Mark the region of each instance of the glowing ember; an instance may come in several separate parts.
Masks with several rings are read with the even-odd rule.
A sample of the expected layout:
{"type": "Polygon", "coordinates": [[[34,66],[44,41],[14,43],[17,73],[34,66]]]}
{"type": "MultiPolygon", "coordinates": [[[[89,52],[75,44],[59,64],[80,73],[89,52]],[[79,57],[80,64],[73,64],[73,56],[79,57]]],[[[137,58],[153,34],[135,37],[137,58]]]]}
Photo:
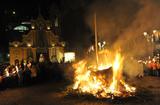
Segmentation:
{"type": "Polygon", "coordinates": [[[97,68],[95,64],[88,66],[88,63],[91,63],[86,59],[81,61],[76,64],[73,65],[75,69],[75,71],[73,89],[79,92],[80,93],[84,93],[91,94],[96,97],[99,98],[113,98],[113,96],[120,97],[124,97],[133,95],[135,93],[136,89],[135,87],[132,87],[125,83],[122,79],[123,60],[124,59],[123,57],[118,51],[114,54],[107,51],[102,51],[104,52],[99,52],[99,63],[97,68]],[[113,72],[110,72],[111,71],[113,72]]]}

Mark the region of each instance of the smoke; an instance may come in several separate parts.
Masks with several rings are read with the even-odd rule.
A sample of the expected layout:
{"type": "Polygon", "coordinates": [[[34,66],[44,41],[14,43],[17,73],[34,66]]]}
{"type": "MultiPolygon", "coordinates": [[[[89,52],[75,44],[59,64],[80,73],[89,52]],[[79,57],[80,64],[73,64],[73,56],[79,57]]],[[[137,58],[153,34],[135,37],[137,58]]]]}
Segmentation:
{"type": "Polygon", "coordinates": [[[123,49],[124,52],[134,56],[135,57],[143,56],[147,54],[147,53],[151,53],[152,49],[150,45],[152,45],[151,44],[147,42],[145,38],[143,37],[142,33],[145,31],[152,31],[154,29],[158,29],[158,28],[160,21],[159,16],[160,18],[160,14],[158,14],[158,12],[160,9],[160,2],[159,5],[155,2],[153,2],[154,0],[151,3],[151,0],[140,0],[142,1],[138,3],[142,6],[135,15],[135,19],[129,25],[129,27],[125,28],[124,32],[122,33],[120,37],[119,36],[116,42],[115,41],[115,46],[119,46],[120,45],[123,49]]]}
{"type": "Polygon", "coordinates": [[[143,69],[142,65],[138,64],[139,63],[135,60],[131,60],[130,57],[136,58],[140,58],[148,55],[152,53],[152,48],[151,44],[147,42],[143,35],[143,32],[146,31],[150,32],[154,29],[158,29],[160,26],[160,13],[159,15],[160,8],[160,4],[159,0],[102,0],[100,1],[96,0],[90,7],[88,12],[86,16],[86,21],[89,26],[93,29],[93,14],[96,13],[97,15],[97,23],[99,39],[102,39],[107,41],[108,45],[115,49],[120,48],[125,56],[125,72],[129,74],[130,76],[134,76],[140,73],[142,73],[143,69]]]}

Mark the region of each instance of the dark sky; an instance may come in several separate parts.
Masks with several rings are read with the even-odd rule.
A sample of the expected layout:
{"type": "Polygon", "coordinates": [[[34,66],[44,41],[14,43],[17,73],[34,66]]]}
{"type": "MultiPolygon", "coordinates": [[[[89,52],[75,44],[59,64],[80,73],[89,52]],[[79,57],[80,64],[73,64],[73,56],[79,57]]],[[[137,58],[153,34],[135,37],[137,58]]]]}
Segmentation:
{"type": "Polygon", "coordinates": [[[118,45],[122,48],[127,49],[126,52],[130,51],[130,49],[134,49],[133,52],[137,54],[137,51],[141,51],[139,49],[143,48],[147,45],[142,35],[144,31],[150,32],[154,29],[159,29],[160,17],[159,10],[160,12],[160,0],[0,0],[0,49],[7,49],[8,41],[11,37],[8,32],[5,31],[6,27],[11,26],[18,24],[22,21],[37,17],[39,8],[40,8],[42,16],[47,19],[54,20],[56,16],[60,17],[61,27],[61,36],[67,43],[70,48],[81,54],[86,51],[85,50],[91,43],[91,38],[94,32],[93,25],[93,15],[96,11],[97,15],[97,24],[98,34],[103,40],[107,41],[108,46],[118,45]],[[15,11],[16,13],[14,16],[11,11],[15,11]],[[141,45],[145,45],[141,47],[136,47],[141,45]]]}
{"type": "MultiPolygon", "coordinates": [[[[0,44],[1,50],[7,50],[8,45],[8,41],[13,37],[11,36],[12,32],[10,31],[6,31],[6,29],[11,30],[7,28],[12,28],[17,25],[23,21],[27,21],[33,18],[36,18],[38,14],[39,8],[40,8],[41,13],[45,19],[49,19],[53,21],[54,20],[56,16],[60,16],[61,26],[61,35],[62,39],[66,41],[68,46],[72,49],[74,50],[78,50],[88,46],[89,44],[84,43],[82,42],[86,39],[85,37],[85,33],[90,34],[90,30],[85,23],[84,16],[85,13],[88,6],[92,1],[93,0],[1,0],[0,3],[0,36],[1,36],[0,40],[0,44]],[[15,11],[15,15],[11,12],[15,11]]],[[[16,37],[18,36],[19,38],[18,34],[16,37]]]]}

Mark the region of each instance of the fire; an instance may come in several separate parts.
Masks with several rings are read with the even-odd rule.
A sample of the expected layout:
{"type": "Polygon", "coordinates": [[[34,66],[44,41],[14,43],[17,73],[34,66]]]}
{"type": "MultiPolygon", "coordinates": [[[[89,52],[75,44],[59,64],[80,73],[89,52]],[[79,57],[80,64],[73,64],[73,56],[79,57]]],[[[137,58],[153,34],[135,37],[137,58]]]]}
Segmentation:
{"type": "Polygon", "coordinates": [[[112,53],[108,51],[102,51],[104,52],[99,52],[99,59],[98,66],[97,68],[96,64],[88,65],[89,61],[86,59],[83,60],[73,65],[73,66],[75,69],[74,79],[74,83],[72,88],[80,93],[92,94],[94,96],[98,98],[113,98],[113,96],[118,97],[123,97],[130,96],[134,94],[136,90],[136,88],[131,86],[124,82],[123,78],[122,80],[122,76],[123,62],[124,58],[121,54],[120,52],[116,51],[116,53],[112,53]]]}

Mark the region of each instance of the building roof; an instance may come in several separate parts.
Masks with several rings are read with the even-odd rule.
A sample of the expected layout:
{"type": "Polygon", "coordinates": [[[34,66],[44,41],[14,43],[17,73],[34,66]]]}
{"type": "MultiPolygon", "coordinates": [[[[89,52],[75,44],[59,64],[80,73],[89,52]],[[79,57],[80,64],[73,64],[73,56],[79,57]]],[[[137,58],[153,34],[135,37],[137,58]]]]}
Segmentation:
{"type": "MultiPolygon", "coordinates": [[[[40,13],[38,17],[36,18],[38,19],[32,20],[31,21],[31,28],[27,34],[25,36],[24,34],[22,40],[21,45],[25,46],[29,46],[41,48],[49,47],[57,45],[60,45],[59,38],[53,31],[54,26],[53,26],[51,21],[47,20],[46,21],[40,13]]],[[[12,44],[10,43],[10,45],[14,45],[12,44]]]]}

